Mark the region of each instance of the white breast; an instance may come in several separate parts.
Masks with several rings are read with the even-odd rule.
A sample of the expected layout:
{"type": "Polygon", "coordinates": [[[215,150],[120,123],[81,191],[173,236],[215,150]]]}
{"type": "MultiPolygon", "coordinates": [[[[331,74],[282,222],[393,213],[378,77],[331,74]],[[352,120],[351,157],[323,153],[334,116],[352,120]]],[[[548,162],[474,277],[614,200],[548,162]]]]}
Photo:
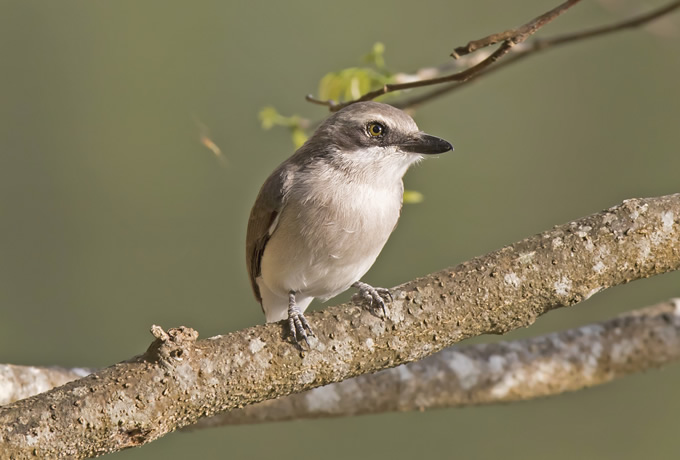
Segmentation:
{"type": "Polygon", "coordinates": [[[293,189],[283,209],[276,227],[265,249],[262,260],[262,280],[273,293],[284,297],[291,289],[305,296],[327,299],[345,290],[364,275],[373,264],[395,226],[399,216],[401,205],[401,179],[391,187],[376,187],[371,184],[335,183],[332,192],[321,184],[316,184],[315,190],[325,191],[313,196],[298,196],[293,189]]]}

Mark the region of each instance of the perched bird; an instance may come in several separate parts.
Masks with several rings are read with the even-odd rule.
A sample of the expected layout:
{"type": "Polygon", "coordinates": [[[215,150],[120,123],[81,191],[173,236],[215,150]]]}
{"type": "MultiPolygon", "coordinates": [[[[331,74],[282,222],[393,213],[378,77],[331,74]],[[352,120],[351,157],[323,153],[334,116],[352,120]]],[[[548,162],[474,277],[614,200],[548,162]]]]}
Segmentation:
{"type": "Polygon", "coordinates": [[[267,323],[287,319],[294,339],[302,338],[307,342],[307,332],[313,333],[303,313],[314,298],[326,300],[354,286],[362,296],[384,308],[384,302],[380,294],[388,295],[387,289],[375,288],[359,280],[373,264],[396,225],[400,214],[403,194],[403,177],[409,166],[420,160],[423,154],[438,154],[454,149],[448,141],[421,132],[412,118],[403,111],[386,104],[374,102],[358,102],[350,105],[328,117],[303,146],[277,168],[265,181],[252,208],[248,224],[246,246],[246,259],[253,291],[265,314],[267,323]]]}

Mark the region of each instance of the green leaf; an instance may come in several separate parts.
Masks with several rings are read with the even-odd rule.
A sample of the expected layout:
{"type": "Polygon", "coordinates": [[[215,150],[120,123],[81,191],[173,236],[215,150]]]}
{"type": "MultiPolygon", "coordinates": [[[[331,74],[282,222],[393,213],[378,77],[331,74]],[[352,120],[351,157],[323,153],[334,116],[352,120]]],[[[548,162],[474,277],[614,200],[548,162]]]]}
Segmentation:
{"type": "Polygon", "coordinates": [[[411,190],[404,190],[403,197],[403,202],[407,204],[416,204],[421,203],[424,199],[424,195],[421,193],[417,191],[411,190]]]}
{"type": "Polygon", "coordinates": [[[281,117],[281,116],[274,107],[270,106],[262,108],[258,115],[260,121],[263,129],[267,130],[278,124],[277,122],[281,117]]]}
{"type": "Polygon", "coordinates": [[[330,72],[321,79],[319,85],[319,97],[324,100],[331,100],[338,101],[341,95],[344,91],[345,84],[342,76],[334,72],[330,72]]]}
{"type": "Polygon", "coordinates": [[[294,127],[293,129],[292,127],[292,137],[293,143],[296,149],[300,147],[307,141],[308,137],[304,130],[302,128],[298,127],[294,127]]]}
{"type": "Polygon", "coordinates": [[[380,70],[385,70],[385,61],[384,56],[385,48],[384,44],[380,42],[376,42],[373,46],[372,51],[365,55],[364,55],[362,60],[367,63],[373,65],[380,70]]]}
{"type": "Polygon", "coordinates": [[[351,67],[335,72],[331,72],[325,75],[321,80],[319,84],[319,98],[323,100],[330,100],[338,102],[345,100],[355,99],[367,92],[380,87],[392,81],[392,75],[380,73],[374,69],[366,67],[351,67]]]}

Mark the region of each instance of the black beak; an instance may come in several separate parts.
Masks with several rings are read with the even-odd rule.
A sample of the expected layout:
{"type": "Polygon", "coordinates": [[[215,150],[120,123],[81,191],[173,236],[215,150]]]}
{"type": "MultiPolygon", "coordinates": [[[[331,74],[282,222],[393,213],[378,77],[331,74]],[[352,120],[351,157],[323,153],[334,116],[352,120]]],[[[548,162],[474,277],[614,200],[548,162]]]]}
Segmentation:
{"type": "Polygon", "coordinates": [[[405,140],[400,145],[402,150],[410,153],[425,154],[438,154],[453,150],[453,146],[448,141],[422,132],[418,132],[405,140]]]}

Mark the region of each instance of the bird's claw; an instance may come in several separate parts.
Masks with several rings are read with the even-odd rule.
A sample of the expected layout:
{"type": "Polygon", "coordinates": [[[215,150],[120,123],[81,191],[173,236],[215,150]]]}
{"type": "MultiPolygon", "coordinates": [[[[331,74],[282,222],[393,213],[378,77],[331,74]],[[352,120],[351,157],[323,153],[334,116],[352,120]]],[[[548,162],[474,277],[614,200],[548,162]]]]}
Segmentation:
{"type": "Polygon", "coordinates": [[[310,348],[311,346],[307,336],[315,336],[307,320],[294,302],[290,302],[288,310],[288,324],[295,343],[299,343],[299,340],[304,340],[310,348]]]}
{"type": "Polygon", "coordinates": [[[388,298],[390,302],[394,301],[392,295],[388,289],[379,287],[375,287],[363,282],[359,281],[351,285],[359,290],[357,295],[366,300],[372,308],[376,304],[380,307],[385,317],[387,317],[387,312],[385,302],[383,297],[388,298]]]}

